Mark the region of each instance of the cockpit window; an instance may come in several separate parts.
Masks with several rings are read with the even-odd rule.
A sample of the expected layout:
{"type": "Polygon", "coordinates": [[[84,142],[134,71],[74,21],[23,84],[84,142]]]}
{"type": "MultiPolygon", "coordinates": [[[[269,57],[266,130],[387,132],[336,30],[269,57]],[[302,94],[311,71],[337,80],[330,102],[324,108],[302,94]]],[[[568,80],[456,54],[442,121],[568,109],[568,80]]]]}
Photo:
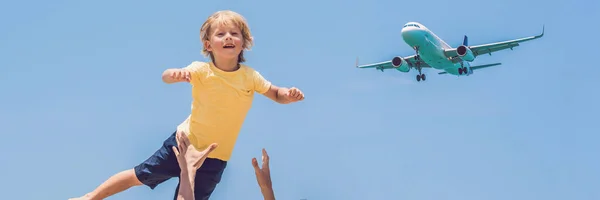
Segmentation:
{"type": "Polygon", "coordinates": [[[404,25],[404,27],[411,26],[415,27],[420,28],[420,26],[416,24],[408,24],[404,25]]]}

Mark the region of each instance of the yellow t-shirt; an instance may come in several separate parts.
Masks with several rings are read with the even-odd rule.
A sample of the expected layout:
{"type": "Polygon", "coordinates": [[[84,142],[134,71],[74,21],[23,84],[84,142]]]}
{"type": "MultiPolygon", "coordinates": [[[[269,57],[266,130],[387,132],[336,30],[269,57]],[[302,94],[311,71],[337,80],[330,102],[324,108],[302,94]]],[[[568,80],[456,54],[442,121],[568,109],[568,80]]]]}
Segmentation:
{"type": "Polygon", "coordinates": [[[212,62],[194,62],[183,69],[191,71],[192,99],[193,97],[191,112],[190,116],[181,124],[178,126],[178,130],[185,132],[188,136],[192,144],[200,151],[204,150],[210,143],[218,143],[219,146],[207,157],[214,158],[226,161],[230,158],[240,130],[252,103],[255,91],[263,95],[270,88],[271,83],[261,76],[260,73],[245,65],[240,64],[240,68],[236,71],[230,72],[223,71],[215,67],[212,62]]]}

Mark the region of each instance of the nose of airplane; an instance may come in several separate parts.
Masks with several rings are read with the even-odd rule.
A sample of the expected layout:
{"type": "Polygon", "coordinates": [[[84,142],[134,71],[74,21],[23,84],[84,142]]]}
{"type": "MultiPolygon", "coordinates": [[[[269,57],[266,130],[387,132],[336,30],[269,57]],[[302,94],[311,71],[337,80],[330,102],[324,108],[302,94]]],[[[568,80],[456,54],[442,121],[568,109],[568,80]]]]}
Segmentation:
{"type": "Polygon", "coordinates": [[[405,28],[404,26],[401,30],[401,35],[402,37],[406,37],[408,30],[407,28],[409,28],[405,26],[405,28]]]}
{"type": "Polygon", "coordinates": [[[411,37],[411,32],[415,32],[413,31],[411,31],[415,28],[411,26],[404,26],[401,30],[401,35],[404,39],[405,38],[411,37]]]}
{"type": "Polygon", "coordinates": [[[405,26],[404,24],[402,30],[401,28],[401,33],[404,34],[407,30],[408,27],[406,23],[405,26]]]}
{"type": "Polygon", "coordinates": [[[411,45],[418,45],[419,40],[421,31],[420,29],[414,26],[408,26],[409,22],[408,24],[404,26],[401,30],[401,35],[404,41],[411,45]]]}

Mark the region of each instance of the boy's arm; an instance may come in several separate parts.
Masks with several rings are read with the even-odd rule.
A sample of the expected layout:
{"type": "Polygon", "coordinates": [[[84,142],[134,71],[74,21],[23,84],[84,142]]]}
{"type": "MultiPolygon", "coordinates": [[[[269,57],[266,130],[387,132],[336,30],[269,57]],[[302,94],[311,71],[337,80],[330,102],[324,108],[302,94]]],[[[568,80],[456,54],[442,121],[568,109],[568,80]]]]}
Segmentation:
{"type": "Polygon", "coordinates": [[[258,93],[262,94],[272,100],[281,104],[286,104],[294,102],[304,100],[304,94],[298,89],[293,87],[291,88],[280,87],[275,85],[268,81],[257,71],[253,71],[253,77],[254,81],[255,89],[258,93]]]}
{"type": "Polygon", "coordinates": [[[197,80],[194,81],[199,81],[198,78],[202,76],[201,75],[202,68],[206,66],[208,64],[201,62],[196,62],[196,61],[183,68],[172,68],[165,70],[162,74],[162,81],[168,84],[180,82],[191,82],[193,78],[197,80]]]}
{"type": "Polygon", "coordinates": [[[279,87],[275,85],[272,84],[267,91],[263,95],[269,98],[278,103],[282,104],[286,104],[302,100],[304,99],[304,96],[300,90],[296,88],[291,88],[279,87]]]}
{"type": "Polygon", "coordinates": [[[287,93],[290,90],[287,88],[281,88],[275,85],[271,85],[267,91],[263,95],[276,102],[282,104],[286,104],[290,102],[285,97],[287,93]]]}
{"type": "Polygon", "coordinates": [[[190,82],[191,79],[191,75],[190,71],[183,68],[182,69],[172,68],[173,69],[168,69],[163,72],[162,77],[163,82],[164,82],[168,84],[180,82],[190,82]]]}

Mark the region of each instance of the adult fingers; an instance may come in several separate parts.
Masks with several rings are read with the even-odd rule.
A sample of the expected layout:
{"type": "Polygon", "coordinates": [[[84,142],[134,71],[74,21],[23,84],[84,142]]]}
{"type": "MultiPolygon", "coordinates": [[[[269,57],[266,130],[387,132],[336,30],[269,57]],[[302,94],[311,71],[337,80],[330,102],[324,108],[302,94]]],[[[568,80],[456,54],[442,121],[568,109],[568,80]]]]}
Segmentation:
{"type": "Polygon", "coordinates": [[[258,162],[256,158],[253,158],[252,161],[252,165],[254,169],[256,174],[260,174],[260,169],[258,165],[258,162]]]}
{"type": "Polygon", "coordinates": [[[179,143],[185,148],[187,148],[190,144],[189,138],[187,136],[184,132],[178,132],[177,135],[177,139],[178,143],[179,143]]]}
{"type": "Polygon", "coordinates": [[[176,141],[178,144],[181,143],[181,134],[183,134],[179,131],[178,130],[175,136],[176,141]]]}
{"type": "Polygon", "coordinates": [[[218,144],[217,143],[213,143],[210,145],[205,149],[200,153],[202,153],[202,157],[206,158],[208,155],[218,147],[218,144]]]}
{"type": "Polygon", "coordinates": [[[266,149],[263,148],[262,151],[262,158],[263,162],[264,162],[268,163],[270,158],[269,157],[268,153],[267,153],[266,149]]]}
{"type": "Polygon", "coordinates": [[[181,152],[185,152],[186,149],[184,148],[183,143],[181,138],[181,134],[182,133],[178,132],[176,134],[176,142],[178,147],[181,152]]]}
{"type": "Polygon", "coordinates": [[[183,152],[184,153],[188,152],[187,151],[187,146],[183,146],[185,145],[181,142],[178,142],[178,145],[177,145],[179,149],[179,151],[183,152]]]}
{"type": "Polygon", "coordinates": [[[207,155],[211,153],[213,151],[218,147],[218,144],[217,143],[213,143],[210,145],[204,150],[205,154],[207,154],[207,155]]]}
{"type": "Polygon", "coordinates": [[[176,156],[179,156],[180,154],[176,147],[174,146],[172,146],[172,150],[173,150],[176,156]]]}
{"type": "Polygon", "coordinates": [[[181,140],[182,142],[186,147],[190,145],[191,142],[190,142],[189,138],[185,133],[181,132],[181,140]]]}

